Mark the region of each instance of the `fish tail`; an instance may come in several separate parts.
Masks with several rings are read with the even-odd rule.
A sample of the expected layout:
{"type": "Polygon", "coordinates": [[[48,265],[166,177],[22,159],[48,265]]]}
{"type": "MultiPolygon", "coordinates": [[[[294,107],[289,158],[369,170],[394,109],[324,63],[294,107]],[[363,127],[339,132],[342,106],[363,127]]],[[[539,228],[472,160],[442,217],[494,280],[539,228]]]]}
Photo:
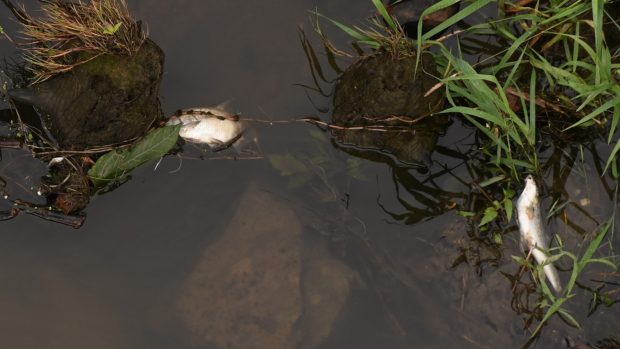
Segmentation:
{"type": "Polygon", "coordinates": [[[562,288],[557,270],[554,266],[553,264],[546,264],[548,265],[544,265],[543,269],[547,279],[548,279],[552,287],[555,291],[556,293],[560,293],[562,290],[562,288]]]}
{"type": "Polygon", "coordinates": [[[560,293],[562,291],[562,287],[560,281],[559,275],[557,270],[552,263],[546,263],[548,258],[546,254],[542,250],[536,249],[531,252],[539,265],[543,265],[543,270],[547,279],[556,293],[560,293]]]}

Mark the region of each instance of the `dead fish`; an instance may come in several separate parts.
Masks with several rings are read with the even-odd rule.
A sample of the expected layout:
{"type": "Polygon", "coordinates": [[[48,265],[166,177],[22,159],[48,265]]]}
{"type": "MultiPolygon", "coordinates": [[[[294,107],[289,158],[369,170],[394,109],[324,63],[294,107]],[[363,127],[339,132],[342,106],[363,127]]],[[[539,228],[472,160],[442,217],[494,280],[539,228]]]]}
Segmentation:
{"type": "Polygon", "coordinates": [[[557,270],[551,262],[547,263],[548,257],[547,252],[549,248],[549,241],[543,228],[538,191],[537,185],[532,175],[528,175],[525,181],[525,186],[517,201],[517,215],[522,245],[531,252],[538,264],[543,265],[543,270],[553,289],[558,293],[562,292],[562,288],[557,270]]]}
{"type": "Polygon", "coordinates": [[[179,134],[183,139],[189,142],[209,145],[215,152],[226,148],[232,145],[241,138],[246,127],[245,123],[238,116],[227,111],[221,106],[216,107],[206,107],[183,109],[178,111],[167,121],[166,125],[182,125],[179,134]]]}

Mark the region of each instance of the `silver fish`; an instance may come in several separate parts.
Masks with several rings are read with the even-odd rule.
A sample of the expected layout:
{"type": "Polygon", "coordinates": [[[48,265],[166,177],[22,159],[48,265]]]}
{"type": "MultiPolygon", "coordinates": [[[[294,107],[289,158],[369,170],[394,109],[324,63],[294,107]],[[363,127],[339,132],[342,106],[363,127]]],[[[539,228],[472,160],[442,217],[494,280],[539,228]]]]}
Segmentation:
{"type": "Polygon", "coordinates": [[[549,241],[543,228],[538,191],[537,186],[532,175],[528,175],[525,181],[525,186],[517,201],[517,216],[522,245],[533,255],[538,264],[543,265],[543,270],[553,289],[558,293],[562,292],[562,288],[557,270],[551,262],[547,262],[548,258],[547,252],[549,248],[549,241]]]}
{"type": "Polygon", "coordinates": [[[245,123],[239,119],[239,115],[233,114],[218,106],[219,107],[202,108],[204,107],[197,108],[183,109],[178,111],[167,121],[166,125],[173,125],[182,124],[179,135],[188,142],[206,144],[210,146],[215,151],[221,150],[235,143],[241,138],[246,127],[245,123]]]}

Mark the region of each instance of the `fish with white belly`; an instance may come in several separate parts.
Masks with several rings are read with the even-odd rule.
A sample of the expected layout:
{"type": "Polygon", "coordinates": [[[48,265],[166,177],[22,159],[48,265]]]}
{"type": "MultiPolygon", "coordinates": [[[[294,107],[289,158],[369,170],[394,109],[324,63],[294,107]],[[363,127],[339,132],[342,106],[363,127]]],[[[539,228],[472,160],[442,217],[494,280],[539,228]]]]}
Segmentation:
{"type": "Polygon", "coordinates": [[[548,258],[547,252],[549,248],[549,242],[547,237],[543,228],[539,198],[537,186],[532,175],[528,175],[525,181],[525,186],[517,201],[517,217],[521,238],[521,242],[525,248],[529,250],[534,257],[538,264],[543,265],[543,270],[553,289],[558,293],[562,292],[562,288],[557,270],[551,262],[547,262],[548,258]]]}
{"type": "Polygon", "coordinates": [[[182,125],[178,135],[188,142],[206,144],[214,151],[218,151],[227,148],[241,139],[246,127],[245,123],[241,121],[238,115],[230,113],[221,106],[210,108],[193,108],[178,110],[166,123],[166,125],[182,125]]]}

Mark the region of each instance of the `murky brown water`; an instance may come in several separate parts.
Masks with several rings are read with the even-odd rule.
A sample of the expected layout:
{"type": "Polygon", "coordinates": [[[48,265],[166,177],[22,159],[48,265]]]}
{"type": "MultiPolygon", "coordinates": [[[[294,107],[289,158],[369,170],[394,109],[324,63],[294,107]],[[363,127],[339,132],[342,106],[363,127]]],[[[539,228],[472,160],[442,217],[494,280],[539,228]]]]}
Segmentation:
{"type": "MultiPolygon", "coordinates": [[[[519,348],[527,342],[530,332],[523,330],[526,316],[511,309],[512,285],[504,273],[515,275],[519,269],[509,256],[520,255],[515,228],[503,232],[503,245],[499,249],[484,248],[492,238],[471,239],[466,222],[457,216],[453,204],[466,209],[470,203],[470,182],[480,180],[480,163],[468,168],[463,160],[474,155],[459,155],[473,144],[472,130],[455,121],[441,141],[430,173],[352,157],[315,134],[316,128],[303,123],[253,124],[263,156],[292,154],[299,159],[319,157],[324,161],[303,175],[283,177],[267,160],[198,160],[199,150],[187,147],[180,170],[178,158],[166,158],[155,172],[153,163],[134,172],[130,183],[91,201],[85,226],[79,231],[25,215],[0,223],[0,324],[2,346],[17,348],[315,348],[519,348]],[[468,262],[451,267],[462,253],[468,262]]],[[[166,67],[161,93],[163,108],[169,114],[181,107],[213,105],[232,99],[231,105],[246,118],[278,121],[319,114],[314,105],[329,106],[329,101],[294,84],[312,84],[310,70],[299,40],[300,26],[312,37],[308,11],[318,7],[320,12],[347,22],[361,22],[372,12],[370,1],[224,1],[198,0],[164,1],[129,0],[136,17],[147,22],[150,34],[166,53],[166,67]]],[[[591,200],[587,206],[569,205],[565,219],[553,219],[549,229],[563,237],[568,250],[583,251],[580,233],[590,233],[612,213],[612,181],[596,171],[596,144],[570,155],[574,148],[549,147],[542,162],[553,153],[564,157],[546,172],[548,187],[558,178],[567,178],[557,191],[565,201],[591,200]]],[[[620,332],[620,312],[602,305],[587,318],[590,294],[580,290],[569,308],[584,327],[578,331],[553,318],[534,347],[562,349],[564,336],[591,342],[620,332]]],[[[16,175],[12,163],[23,154],[3,151],[0,176],[16,175]]],[[[14,27],[3,10],[0,22],[11,34],[14,27]]],[[[597,267],[584,275],[583,282],[600,278],[597,267]]],[[[15,50],[3,39],[0,46],[3,57],[15,50]]],[[[335,41],[346,42],[342,34],[328,28],[335,41]]],[[[620,239],[615,234],[615,248],[620,248],[620,239]]],[[[549,208],[551,197],[542,203],[549,208]]]]}

